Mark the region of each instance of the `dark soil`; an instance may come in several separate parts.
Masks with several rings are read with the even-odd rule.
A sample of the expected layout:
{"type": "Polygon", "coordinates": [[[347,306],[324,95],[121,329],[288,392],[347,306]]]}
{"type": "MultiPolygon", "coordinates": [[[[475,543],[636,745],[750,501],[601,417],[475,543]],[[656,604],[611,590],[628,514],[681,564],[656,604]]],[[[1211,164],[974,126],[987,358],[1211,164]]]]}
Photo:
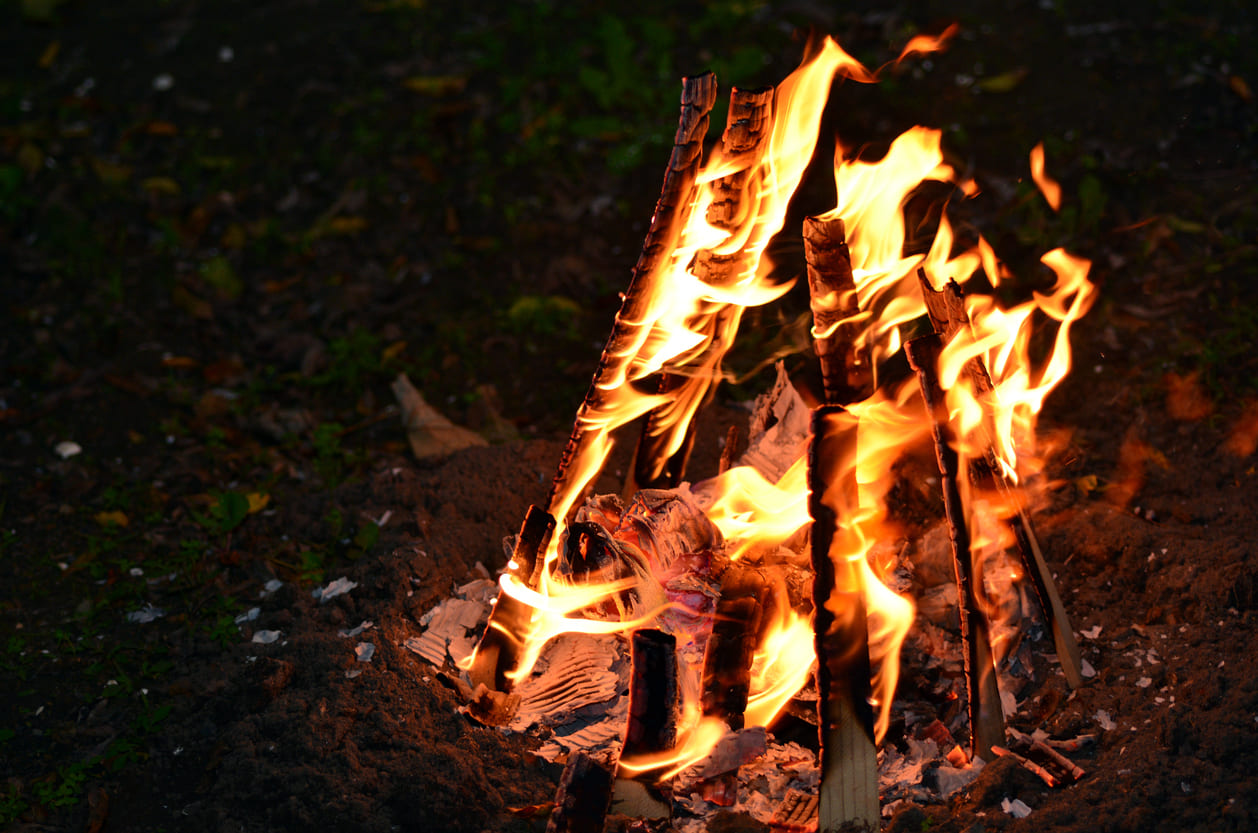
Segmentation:
{"type": "MultiPolygon", "coordinates": [[[[775,83],[791,69],[809,26],[831,34],[872,67],[889,61],[909,37],[958,19],[954,6],[912,1],[874,10],[803,3],[639,4],[623,16],[533,2],[498,8],[401,0],[98,4],[0,1],[0,623],[0,822],[18,830],[542,830],[557,774],[515,738],[470,722],[430,667],[401,646],[421,615],[458,585],[496,570],[529,502],[542,501],[649,217],[673,126],[677,77],[711,65],[727,84],[775,83]],[[410,456],[388,384],[403,371],[439,410],[493,442],[423,462],[410,456]],[[359,586],[321,605],[310,591],[344,575],[359,586]],[[149,604],[164,614],[146,623],[127,619],[149,604]],[[356,661],[357,642],[375,645],[371,662],[356,661]],[[70,440],[83,451],[63,459],[55,447],[70,440]],[[261,630],[281,632],[271,645],[250,641],[261,630]]],[[[1102,3],[1083,9],[1052,2],[971,5],[949,50],[870,87],[841,85],[826,122],[850,144],[877,150],[913,122],[944,127],[947,150],[984,188],[966,214],[1018,270],[1056,244],[1091,257],[1102,298],[1077,330],[1075,372],[1050,402],[1044,423],[1057,441],[1048,500],[1036,519],[1077,633],[1096,675],[1073,694],[1053,675],[1037,683],[1013,725],[1063,736],[1099,732],[1080,784],[1052,791],[1025,771],[998,761],[952,803],[901,811],[893,830],[1246,831],[1258,826],[1258,658],[1250,648],[1258,621],[1254,494],[1258,437],[1258,60],[1248,4],[1102,3]],[[1061,215],[1045,208],[1027,179],[1026,153],[1041,138],[1067,199],[1061,215]],[[1001,812],[1006,796],[1034,808],[1024,821],[1001,812]]],[[[732,363],[740,374],[777,351],[797,373],[806,366],[799,292],[750,319],[732,363]]],[[[694,476],[711,473],[720,430],[703,430],[694,476]]],[[[768,382],[763,373],[725,388],[721,405],[745,400],[768,382]]],[[[798,237],[776,242],[783,279],[799,273],[798,237]]],[[[825,200],[824,176],[801,191],[796,215],[825,200]]]]}

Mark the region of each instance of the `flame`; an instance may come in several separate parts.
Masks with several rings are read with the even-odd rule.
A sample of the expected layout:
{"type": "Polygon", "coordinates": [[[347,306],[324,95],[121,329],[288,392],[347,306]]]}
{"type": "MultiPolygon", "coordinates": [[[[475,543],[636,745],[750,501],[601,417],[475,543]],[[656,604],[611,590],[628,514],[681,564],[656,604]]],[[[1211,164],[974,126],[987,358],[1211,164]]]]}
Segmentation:
{"type": "MultiPolygon", "coordinates": [[[[681,606],[670,601],[648,558],[633,562],[628,574],[583,583],[563,579],[557,571],[569,516],[608,458],[615,430],[649,413],[669,455],[681,447],[689,422],[722,376],[721,364],[746,308],[775,301],[792,286],[771,281],[766,245],[783,226],[787,206],[815,149],[821,115],[836,76],[869,83],[877,77],[828,40],[774,92],[769,132],[756,153],[713,154],[698,175],[693,201],[678,208],[680,227],[646,279],[642,314],[632,321],[617,319],[630,335],[604,356],[604,372],[578,418],[579,435],[567,475],[548,507],[558,521],[534,590],[511,573],[500,581],[503,592],[532,608],[531,618],[514,633],[522,657],[513,679],[527,677],[545,641],[562,632],[609,633],[644,627],[668,628],[660,616],[681,606]],[[723,226],[709,210],[730,182],[741,182],[735,220],[723,226]],[[664,395],[648,384],[663,372],[681,381],[664,395]]],[[[843,220],[856,289],[813,299],[814,308],[849,311],[837,324],[857,329],[856,344],[875,370],[874,391],[866,400],[846,405],[856,449],[843,474],[856,483],[830,554],[845,572],[847,585],[828,605],[836,617],[849,616],[855,604],[864,605],[877,736],[885,734],[898,678],[898,652],[915,615],[912,601],[888,589],[884,564],[874,561],[875,544],[896,537],[887,520],[886,498],[896,481],[896,465],[906,450],[930,441],[916,382],[878,379],[878,368],[921,328],[927,311],[920,274],[934,291],[950,283],[1000,287],[1014,278],[986,239],[960,248],[946,210],[942,214],[927,252],[906,255],[905,205],[926,182],[966,199],[978,190],[944,161],[940,131],[916,126],[895,139],[882,159],[869,161],[839,144],[834,163],[837,204],[822,217],[843,220]]],[[[977,565],[995,565],[986,582],[994,588],[1015,578],[998,556],[1009,544],[1007,520],[1024,511],[1026,490],[1044,464],[1035,447],[1035,421],[1047,395],[1070,371],[1069,332],[1096,299],[1087,261],[1056,248],[1041,258],[1056,279],[1050,289],[1009,307],[983,291],[964,294],[963,321],[953,323],[939,360],[938,375],[963,465],[994,465],[998,489],[961,480],[973,522],[971,557],[977,565]],[[1047,327],[1055,331],[1046,354],[1039,333],[1047,327]]],[[[744,464],[694,488],[704,496],[697,505],[718,534],[725,556],[756,562],[801,539],[809,525],[806,459],[801,452],[775,480],[744,464]]],[[[746,725],[769,726],[788,700],[805,684],[815,659],[810,615],[784,607],[761,633],[745,717],[746,725]]],[[[728,729],[722,721],[702,715],[696,669],[683,667],[680,688],[685,694],[674,750],[619,762],[625,772],[671,775],[702,760],[728,729]]],[[[1044,174],[1042,144],[1031,152],[1033,177],[1055,209],[1061,190],[1044,174]]],[[[914,37],[899,58],[941,48],[957,29],[953,25],[938,38],[914,37]]]]}
{"type": "Polygon", "coordinates": [[[957,23],[951,23],[939,36],[923,35],[914,36],[904,47],[895,63],[899,64],[909,57],[916,54],[926,54],[944,50],[951,39],[959,32],[960,28],[957,23]]]}
{"type": "Polygon", "coordinates": [[[1047,175],[1045,167],[1045,159],[1043,143],[1039,142],[1030,152],[1030,166],[1033,179],[1051,208],[1055,211],[1060,210],[1061,196],[1061,189],[1059,184],[1047,175]]]}

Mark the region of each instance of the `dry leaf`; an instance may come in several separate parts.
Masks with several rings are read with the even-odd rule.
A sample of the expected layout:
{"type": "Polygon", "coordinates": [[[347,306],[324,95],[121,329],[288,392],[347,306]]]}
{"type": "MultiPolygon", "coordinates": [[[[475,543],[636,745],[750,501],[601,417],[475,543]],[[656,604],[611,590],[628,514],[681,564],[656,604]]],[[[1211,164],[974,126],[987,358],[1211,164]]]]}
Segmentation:
{"type": "Polygon", "coordinates": [[[95,521],[102,526],[107,526],[128,527],[130,522],[128,516],[123,512],[119,510],[97,512],[94,517],[95,521]]]}
{"type": "Polygon", "coordinates": [[[158,194],[165,194],[173,196],[180,194],[181,189],[177,182],[168,177],[155,176],[144,179],[141,184],[142,189],[149,193],[158,194]]]}
{"type": "Polygon", "coordinates": [[[269,504],[270,498],[269,493],[251,492],[246,495],[248,503],[248,514],[254,514],[261,511],[269,504]]]}
{"type": "Polygon", "coordinates": [[[466,447],[487,445],[487,441],[477,433],[454,424],[427,403],[405,374],[399,374],[392,384],[392,389],[401,409],[402,422],[406,429],[409,442],[416,457],[422,459],[447,454],[466,447]]]}
{"type": "Polygon", "coordinates": [[[468,79],[464,76],[450,76],[417,76],[405,79],[404,84],[409,90],[426,95],[441,96],[460,93],[465,89],[468,79]]]}
{"type": "Polygon", "coordinates": [[[1258,447],[1258,400],[1249,400],[1236,424],[1234,425],[1224,446],[1226,450],[1240,458],[1249,457],[1258,447]]]}
{"type": "Polygon", "coordinates": [[[1199,373],[1195,372],[1183,376],[1173,373],[1167,373],[1163,380],[1167,388],[1167,410],[1172,418],[1182,421],[1196,421],[1208,417],[1213,410],[1213,404],[1200,381],[1199,373]]]}
{"type": "Polygon", "coordinates": [[[975,86],[984,92],[993,93],[1003,93],[1012,91],[1026,78],[1029,72],[1026,67],[1020,67],[1010,71],[978,81],[975,86]]]}
{"type": "Polygon", "coordinates": [[[41,54],[37,64],[41,69],[48,69],[55,61],[61,48],[61,44],[59,40],[51,41],[41,54]]]}

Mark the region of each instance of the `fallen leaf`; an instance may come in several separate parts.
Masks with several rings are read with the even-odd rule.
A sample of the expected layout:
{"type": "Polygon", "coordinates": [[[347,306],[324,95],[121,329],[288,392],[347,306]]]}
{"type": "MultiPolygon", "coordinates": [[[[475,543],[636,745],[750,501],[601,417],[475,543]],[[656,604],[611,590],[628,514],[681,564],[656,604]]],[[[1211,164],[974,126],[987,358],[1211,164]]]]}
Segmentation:
{"type": "Polygon", "coordinates": [[[37,62],[38,67],[42,69],[48,69],[55,61],[61,48],[61,44],[59,40],[51,41],[41,54],[37,62]]]}
{"type": "Polygon", "coordinates": [[[189,369],[197,367],[199,363],[196,359],[184,356],[166,355],[161,360],[162,367],[181,369],[189,369]]]}
{"type": "Polygon", "coordinates": [[[128,166],[93,157],[90,164],[98,177],[104,184],[114,186],[123,184],[129,180],[132,174],[132,169],[128,166]]]}
{"type": "Polygon", "coordinates": [[[355,234],[366,228],[367,222],[365,218],[357,216],[341,216],[330,219],[326,225],[326,232],[332,234],[355,234]]]}
{"type": "Polygon", "coordinates": [[[242,250],[247,240],[247,236],[244,227],[238,223],[231,223],[224,232],[222,236],[221,241],[223,248],[230,250],[242,250]]]}
{"type": "Polygon", "coordinates": [[[268,493],[256,492],[251,492],[246,495],[248,503],[247,514],[255,514],[265,508],[270,503],[270,496],[268,493]]]}
{"type": "Polygon", "coordinates": [[[466,88],[468,78],[463,76],[440,75],[442,76],[416,76],[405,79],[404,84],[410,90],[425,95],[442,96],[460,93],[466,88]]]}
{"type": "Polygon", "coordinates": [[[154,120],[145,124],[143,128],[144,132],[149,135],[160,136],[177,136],[179,131],[175,124],[165,121],[158,121],[154,120]]]}
{"type": "Polygon", "coordinates": [[[128,527],[130,522],[128,516],[123,512],[119,510],[97,512],[93,518],[97,523],[103,526],[107,526],[128,527]]]}
{"type": "Polygon", "coordinates": [[[385,363],[395,358],[403,352],[407,346],[406,340],[399,340],[384,348],[381,354],[381,364],[385,363]]]}
{"type": "Polygon", "coordinates": [[[1232,92],[1247,102],[1252,101],[1253,97],[1252,90],[1244,78],[1238,75],[1233,75],[1229,77],[1229,86],[1232,92]]]}
{"type": "Polygon", "coordinates": [[[1199,374],[1195,372],[1183,376],[1173,373],[1167,373],[1163,380],[1167,388],[1167,410],[1172,418],[1182,421],[1197,421],[1210,415],[1213,410],[1213,403],[1200,381],[1199,374]]]}
{"type": "Polygon", "coordinates": [[[1003,93],[1012,91],[1028,76],[1029,70],[1023,66],[1016,69],[980,80],[974,85],[980,90],[991,93],[1003,93]]]}
{"type": "Polygon", "coordinates": [[[455,425],[428,404],[410,381],[406,374],[399,374],[392,384],[392,389],[401,409],[401,415],[413,453],[421,459],[447,454],[466,447],[488,445],[487,441],[474,431],[455,425]]]}
{"type": "Polygon", "coordinates": [[[24,142],[18,150],[16,158],[19,167],[28,175],[33,175],[43,168],[45,160],[45,155],[39,147],[31,142],[24,142]]]}
{"type": "Polygon", "coordinates": [[[199,272],[203,280],[215,290],[221,300],[234,300],[238,298],[243,290],[243,283],[235,272],[227,258],[220,255],[211,258],[201,265],[199,272]]]}
{"type": "Polygon", "coordinates": [[[157,176],[145,178],[140,184],[143,190],[152,194],[163,194],[175,196],[181,193],[181,189],[177,182],[168,177],[157,176]]]}
{"type": "Polygon", "coordinates": [[[213,310],[208,302],[194,295],[182,286],[177,286],[172,289],[171,299],[174,304],[185,312],[197,319],[208,320],[213,320],[213,310]]]}
{"type": "Polygon", "coordinates": [[[1229,437],[1224,446],[1226,450],[1240,458],[1249,457],[1258,447],[1258,400],[1249,400],[1236,423],[1232,428],[1229,437]]]}

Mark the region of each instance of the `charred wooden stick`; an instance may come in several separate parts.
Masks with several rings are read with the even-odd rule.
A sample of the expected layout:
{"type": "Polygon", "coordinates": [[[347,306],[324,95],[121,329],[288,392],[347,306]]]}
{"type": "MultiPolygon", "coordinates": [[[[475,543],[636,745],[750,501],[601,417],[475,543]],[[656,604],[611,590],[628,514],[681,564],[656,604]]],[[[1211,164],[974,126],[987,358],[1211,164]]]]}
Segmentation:
{"type": "Polygon", "coordinates": [[[820,745],[819,830],[823,833],[840,829],[878,829],[880,815],[873,710],[871,704],[871,669],[861,561],[865,556],[859,534],[852,528],[859,504],[855,474],[856,437],[855,424],[840,406],[823,406],[813,410],[808,458],[809,511],[812,519],[811,558],[814,571],[813,593],[820,745]]]}
{"type": "Polygon", "coordinates": [[[856,344],[861,328],[853,319],[860,314],[849,251],[845,238],[844,224],[841,218],[806,217],[803,224],[806,267],[814,322],[813,330],[814,350],[820,362],[826,402],[833,404],[849,404],[867,398],[871,392],[872,375],[868,357],[856,344]]]}
{"type": "Polygon", "coordinates": [[[968,523],[959,488],[959,461],[937,373],[937,364],[942,345],[939,335],[932,334],[907,341],[905,348],[910,365],[916,373],[931,422],[936,455],[940,471],[945,509],[951,539],[957,583],[971,734],[971,756],[991,760],[991,747],[1004,739],[1004,722],[992,655],[989,627],[978,600],[971,557],[968,523]]]}
{"type": "Polygon", "coordinates": [[[632,675],[629,698],[629,711],[622,757],[660,753],[672,748],[676,742],[680,694],[677,673],[676,638],[672,635],[656,629],[638,629],[633,632],[631,640],[632,675]]]}
{"type": "MultiPolygon", "coordinates": [[[[510,691],[511,683],[508,673],[517,667],[519,659],[518,650],[532,615],[532,607],[500,591],[468,672],[474,686],[481,684],[498,691],[510,691]]],[[[527,511],[514,547],[508,571],[526,585],[531,585],[539,555],[544,551],[555,526],[555,517],[533,504],[527,511]]]]}
{"type": "MultiPolygon", "coordinates": [[[[694,416],[709,395],[715,381],[713,361],[700,356],[691,363],[691,373],[684,368],[670,368],[660,375],[658,393],[670,395],[670,401],[648,414],[636,449],[627,493],[643,488],[673,488],[683,480],[694,442],[694,416]]],[[[755,162],[764,149],[769,135],[774,88],[734,89],[731,93],[727,122],[722,138],[721,155],[725,160],[737,160],[737,170],[711,184],[715,199],[708,209],[706,219],[710,224],[733,232],[754,219],[751,215],[756,200],[747,198],[755,162]]],[[[694,275],[710,284],[724,286],[736,281],[747,268],[754,254],[743,249],[723,255],[709,249],[699,252],[692,267],[694,275]]],[[[712,345],[707,352],[715,350],[722,355],[728,345],[712,345]]],[[[711,328],[712,334],[720,333],[720,325],[711,328]]]]}
{"type": "Polygon", "coordinates": [[[639,257],[589,389],[577,413],[573,429],[560,461],[547,503],[549,510],[556,511],[556,501],[571,489],[572,464],[586,443],[590,418],[600,405],[600,391],[607,382],[623,374],[637,353],[631,347],[643,334],[641,330],[654,287],[652,283],[662,258],[671,250],[692,208],[694,191],[711,109],[715,101],[717,82],[712,72],[683,80],[680,119],[659,199],[639,257]]]}
{"type": "Polygon", "coordinates": [[[701,695],[703,715],[721,718],[735,731],[743,727],[751,680],[751,672],[764,611],[763,598],[768,590],[764,577],[754,570],[730,566],[722,578],[721,594],[716,606],[713,629],[706,646],[701,695]]]}
{"type": "Polygon", "coordinates": [[[559,782],[555,800],[555,806],[547,824],[546,833],[602,833],[612,791],[612,773],[586,753],[578,751],[570,756],[559,782]]]}
{"type": "MultiPolygon", "coordinates": [[[[1000,463],[993,443],[989,442],[975,470],[985,479],[995,484],[1006,504],[1015,509],[1015,514],[1007,520],[1016,542],[1019,557],[1053,637],[1060,664],[1069,686],[1077,689],[1083,682],[1081,656],[1070,622],[1034,530],[1030,516],[1000,463]]],[[[964,293],[955,281],[949,281],[942,290],[934,290],[923,269],[918,268],[918,276],[930,320],[935,331],[946,345],[958,332],[970,331],[971,325],[964,303],[964,293]]],[[[991,395],[994,389],[990,374],[980,356],[967,361],[966,372],[972,381],[975,393],[980,397],[991,395]]]]}

